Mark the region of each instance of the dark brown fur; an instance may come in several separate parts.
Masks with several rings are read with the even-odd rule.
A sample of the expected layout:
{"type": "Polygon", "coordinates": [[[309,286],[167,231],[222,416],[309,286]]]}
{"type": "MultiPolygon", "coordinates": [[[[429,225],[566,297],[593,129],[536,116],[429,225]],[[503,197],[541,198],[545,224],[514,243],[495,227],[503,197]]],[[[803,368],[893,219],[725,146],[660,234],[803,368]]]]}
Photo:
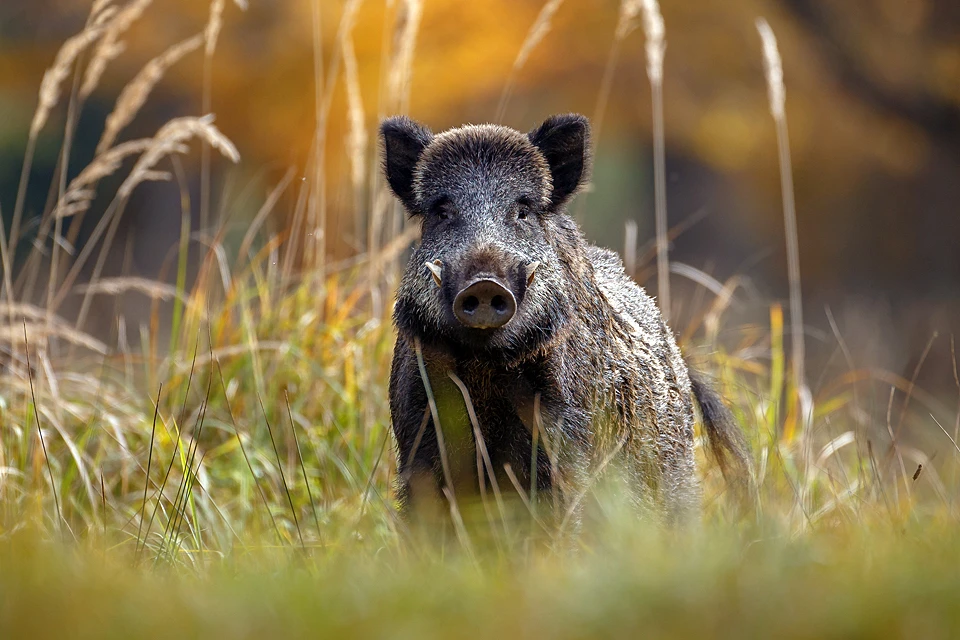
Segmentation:
{"type": "Polygon", "coordinates": [[[694,463],[694,400],[702,405],[708,432],[729,469],[744,472],[747,464],[741,436],[709,387],[697,380],[693,387],[679,349],[650,297],[625,274],[617,254],[589,245],[563,207],[587,179],[589,168],[589,126],[581,115],[551,117],[528,135],[494,125],[469,126],[436,135],[404,117],[383,122],[384,168],[390,186],[412,216],[420,217],[423,233],[398,290],[394,318],[398,333],[390,381],[391,410],[398,449],[399,499],[404,510],[439,497],[444,487],[453,498],[476,494],[480,484],[511,488],[505,468],[510,468],[522,486],[529,487],[533,476],[533,440],[537,437],[536,484],[540,490],[558,489],[566,504],[603,462],[614,459],[636,490],[636,500],[674,522],[699,512],[700,489],[694,463]],[[450,309],[458,289],[479,273],[505,283],[517,300],[517,314],[502,328],[478,330],[460,325],[450,309]],[[473,410],[490,462],[480,460],[469,409],[473,410]],[[439,287],[424,262],[443,265],[439,287]],[[434,410],[428,406],[428,387],[436,400],[434,410]],[[461,381],[468,393],[465,398],[456,381],[461,381]]]}

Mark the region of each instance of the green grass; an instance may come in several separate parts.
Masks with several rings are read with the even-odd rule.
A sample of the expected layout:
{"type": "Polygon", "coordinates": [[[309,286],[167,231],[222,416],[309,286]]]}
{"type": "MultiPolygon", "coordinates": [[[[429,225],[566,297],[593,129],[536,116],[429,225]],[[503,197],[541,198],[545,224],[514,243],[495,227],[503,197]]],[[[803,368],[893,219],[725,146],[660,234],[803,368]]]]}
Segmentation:
{"type": "Polygon", "coordinates": [[[409,538],[395,511],[391,493],[393,462],[385,389],[393,336],[389,323],[364,311],[365,284],[343,276],[299,283],[285,291],[254,275],[235,274],[236,294],[217,305],[219,312],[203,322],[199,311],[212,297],[200,281],[184,304],[182,350],[156,359],[149,354],[122,354],[85,368],[78,358],[7,375],[0,395],[3,467],[0,549],[1,631],[8,637],[247,636],[345,634],[360,636],[521,635],[580,637],[610,634],[812,637],[859,635],[952,637],[960,627],[956,485],[942,480],[956,472],[954,456],[927,463],[917,480],[908,455],[906,478],[885,439],[884,407],[862,427],[854,427],[854,380],[863,411],[872,388],[881,398],[885,385],[847,373],[822,388],[811,424],[797,420],[788,398],[794,391],[783,379],[779,307],[772,307],[772,328],[745,327],[736,349],[717,346],[708,362],[751,439],[759,484],[759,513],[738,518],[714,463],[700,453],[707,500],[703,528],[680,534],[657,531],[601,491],[586,529],[571,550],[527,544],[522,527],[506,538],[479,519],[468,526],[468,549],[452,537],[440,543],[409,538]],[[159,407],[147,391],[161,386],[159,407]],[[762,346],[768,357],[745,357],[762,346]],[[37,431],[38,409],[46,456],[37,431]]]}
{"type": "Polygon", "coordinates": [[[957,609],[959,546],[955,530],[911,527],[901,532],[824,532],[792,540],[780,537],[750,539],[720,529],[678,539],[632,531],[611,544],[582,550],[578,555],[542,557],[525,561],[488,559],[477,565],[463,556],[415,558],[390,550],[373,553],[338,553],[321,562],[294,555],[263,551],[220,565],[202,576],[137,569],[101,560],[102,550],[64,551],[22,541],[4,548],[0,597],[3,603],[2,626],[5,637],[440,637],[445,636],[582,638],[603,636],[684,637],[955,637],[960,630],[960,613],[957,609]]]}
{"type": "MultiPolygon", "coordinates": [[[[530,537],[526,510],[505,531],[471,504],[457,505],[467,524],[441,541],[412,533],[396,514],[392,491],[394,464],[386,390],[393,340],[388,300],[412,233],[369,232],[367,251],[348,267],[333,267],[314,255],[299,230],[322,219],[314,196],[304,196],[290,216],[291,227],[269,236],[257,220],[223,220],[198,243],[186,223],[170,263],[175,285],[98,278],[99,297],[124,288],[151,304],[150,321],[126,349],[115,330],[107,345],[58,313],[57,299],[80,293],[60,270],[46,274],[44,252],[27,248],[26,272],[6,266],[16,248],[3,244],[4,270],[0,311],[0,637],[493,636],[594,637],[598,635],[815,637],[848,636],[955,637],[960,631],[960,532],[955,397],[936,398],[893,374],[861,371],[843,357],[842,335],[835,336],[836,356],[820,371],[807,371],[813,387],[813,415],[800,416],[780,305],[772,300],[753,323],[737,323],[727,315],[728,298],[706,299],[685,326],[674,326],[696,365],[712,374],[749,438],[757,477],[757,512],[741,514],[697,437],[705,495],[703,526],[687,531],[661,531],[619,504],[617,491],[600,480],[582,533],[570,544],[530,537]],[[190,251],[201,267],[188,275],[190,251]]],[[[357,200],[379,208],[385,186],[368,175],[357,200]]],[[[289,175],[261,211],[271,214],[289,175]]],[[[323,177],[322,156],[310,168],[323,177]]],[[[180,175],[182,164],[158,165],[180,175]]]]}

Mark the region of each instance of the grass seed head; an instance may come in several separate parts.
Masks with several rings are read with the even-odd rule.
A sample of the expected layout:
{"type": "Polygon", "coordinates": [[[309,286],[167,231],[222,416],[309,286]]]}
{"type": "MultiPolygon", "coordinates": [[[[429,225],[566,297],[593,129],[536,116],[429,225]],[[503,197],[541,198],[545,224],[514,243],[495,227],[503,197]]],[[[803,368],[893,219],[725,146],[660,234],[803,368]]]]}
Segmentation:
{"type": "Polygon", "coordinates": [[[778,49],[776,37],[767,21],[762,18],[758,18],[756,25],[762,41],[765,72],[769,95],[769,100],[771,113],[775,119],[782,119],[784,115],[785,91],[781,58],[778,49]]]}

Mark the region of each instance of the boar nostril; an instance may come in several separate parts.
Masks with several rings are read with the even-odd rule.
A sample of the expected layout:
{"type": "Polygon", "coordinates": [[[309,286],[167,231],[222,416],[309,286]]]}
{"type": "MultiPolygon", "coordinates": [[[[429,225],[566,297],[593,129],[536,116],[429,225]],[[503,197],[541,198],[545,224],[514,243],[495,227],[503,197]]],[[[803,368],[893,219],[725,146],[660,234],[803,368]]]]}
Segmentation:
{"type": "Polygon", "coordinates": [[[470,284],[458,293],[454,301],[453,308],[454,313],[461,324],[469,328],[478,329],[488,329],[501,327],[511,320],[516,311],[516,301],[514,295],[502,284],[496,280],[490,279],[481,279],[470,284]]]}

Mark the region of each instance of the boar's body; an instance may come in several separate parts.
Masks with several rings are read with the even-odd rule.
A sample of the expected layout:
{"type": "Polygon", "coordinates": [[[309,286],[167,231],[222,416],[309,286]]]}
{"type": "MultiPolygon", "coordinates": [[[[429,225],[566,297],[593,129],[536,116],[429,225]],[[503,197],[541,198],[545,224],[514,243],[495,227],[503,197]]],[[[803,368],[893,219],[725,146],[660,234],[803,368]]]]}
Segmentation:
{"type": "MultiPolygon", "coordinates": [[[[593,471],[612,459],[629,478],[638,502],[672,521],[683,520],[699,511],[700,493],[694,462],[694,390],[676,342],[652,300],[626,275],[617,254],[588,244],[563,206],[586,179],[589,166],[587,121],[580,116],[557,116],[527,135],[497,125],[470,126],[435,135],[404,117],[384,122],[385,172],[392,189],[412,215],[421,217],[422,240],[412,256],[397,293],[394,318],[398,333],[390,380],[390,405],[398,452],[399,499],[404,512],[443,495],[460,500],[496,483],[503,490],[532,483],[565,501],[579,494],[593,471]]],[[[737,435],[707,423],[708,431],[738,458],[743,458],[737,435]]],[[[710,417],[725,418],[721,403],[713,402],[710,417]]],[[[693,385],[712,400],[704,385],[693,385]]]]}

